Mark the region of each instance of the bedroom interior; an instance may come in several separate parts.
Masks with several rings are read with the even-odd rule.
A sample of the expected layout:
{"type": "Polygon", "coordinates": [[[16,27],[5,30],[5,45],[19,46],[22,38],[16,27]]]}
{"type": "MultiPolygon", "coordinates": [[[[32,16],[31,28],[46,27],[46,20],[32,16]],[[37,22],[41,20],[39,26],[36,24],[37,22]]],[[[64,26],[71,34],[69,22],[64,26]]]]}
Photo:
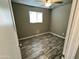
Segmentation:
{"type": "Polygon", "coordinates": [[[55,0],[57,1],[51,0],[31,0],[33,1],[27,0],[12,0],[12,4],[13,12],[15,20],[16,27],[17,31],[17,34],[19,39],[19,43],[21,51],[22,59],[61,59],[62,56],[63,58],[63,53],[62,55],[64,44],[65,39],[68,23],[71,9],[72,1],[73,0],[55,0]]]}
{"type": "Polygon", "coordinates": [[[79,59],[79,0],[47,0],[0,0],[0,59],[79,59]]]}

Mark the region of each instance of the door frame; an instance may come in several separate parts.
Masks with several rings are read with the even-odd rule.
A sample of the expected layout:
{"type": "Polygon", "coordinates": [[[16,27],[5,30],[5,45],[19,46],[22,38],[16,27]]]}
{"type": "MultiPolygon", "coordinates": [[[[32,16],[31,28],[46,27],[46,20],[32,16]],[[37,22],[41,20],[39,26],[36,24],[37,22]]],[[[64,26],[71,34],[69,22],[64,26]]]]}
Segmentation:
{"type": "Polygon", "coordinates": [[[13,23],[13,27],[16,33],[17,38],[16,43],[17,41],[17,45],[16,45],[18,48],[20,56],[20,59],[22,59],[20,47],[19,43],[19,39],[17,33],[16,25],[15,22],[14,13],[13,12],[11,0],[8,0],[9,5],[11,14],[12,21],[13,23]]]}
{"type": "Polygon", "coordinates": [[[12,13],[13,13],[12,9],[10,8],[12,8],[11,4],[11,0],[0,0],[0,17],[1,15],[0,20],[0,59],[21,59],[20,49],[19,48],[18,44],[18,40],[16,32],[14,25],[13,19],[14,21],[13,17],[12,13]]]}
{"type": "Polygon", "coordinates": [[[61,58],[64,59],[74,59],[78,48],[79,42],[78,38],[79,38],[78,36],[74,36],[79,34],[78,33],[78,32],[74,30],[78,30],[76,28],[77,25],[78,27],[78,22],[77,24],[78,20],[78,14],[77,13],[79,9],[78,4],[79,6],[79,1],[77,0],[73,0],[72,7],[71,6],[71,11],[69,20],[67,32],[66,34],[64,47],[63,52],[64,57],[61,58]],[[74,35],[74,33],[75,33],[75,34],[74,35]],[[75,39],[76,39],[76,40],[75,41],[75,39]]]}

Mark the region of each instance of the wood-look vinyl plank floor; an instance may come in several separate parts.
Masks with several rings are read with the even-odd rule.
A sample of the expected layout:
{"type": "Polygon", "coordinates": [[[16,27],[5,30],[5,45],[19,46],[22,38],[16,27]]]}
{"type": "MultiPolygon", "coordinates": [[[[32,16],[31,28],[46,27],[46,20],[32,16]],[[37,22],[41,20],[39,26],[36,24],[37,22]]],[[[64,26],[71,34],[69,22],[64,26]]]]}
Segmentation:
{"type": "Polygon", "coordinates": [[[51,34],[43,34],[45,35],[35,36],[35,37],[24,40],[22,40],[21,39],[20,44],[22,44],[21,49],[22,59],[61,59],[61,57],[63,49],[64,43],[64,39],[58,37],[51,34]]]}

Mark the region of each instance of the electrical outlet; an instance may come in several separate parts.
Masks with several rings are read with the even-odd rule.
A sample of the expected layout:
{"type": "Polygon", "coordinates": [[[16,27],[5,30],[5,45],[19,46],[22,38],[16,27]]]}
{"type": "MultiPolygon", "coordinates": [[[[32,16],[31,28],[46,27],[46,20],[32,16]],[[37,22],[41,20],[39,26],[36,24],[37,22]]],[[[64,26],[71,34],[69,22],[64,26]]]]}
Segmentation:
{"type": "Polygon", "coordinates": [[[61,34],[64,35],[64,33],[61,34]]]}

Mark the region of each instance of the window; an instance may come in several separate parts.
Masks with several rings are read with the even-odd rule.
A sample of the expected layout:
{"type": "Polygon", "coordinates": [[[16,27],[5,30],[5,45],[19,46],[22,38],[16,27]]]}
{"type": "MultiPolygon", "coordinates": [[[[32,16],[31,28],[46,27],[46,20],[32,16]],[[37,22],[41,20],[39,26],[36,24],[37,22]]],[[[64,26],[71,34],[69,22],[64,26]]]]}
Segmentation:
{"type": "Polygon", "coordinates": [[[42,12],[29,11],[30,19],[30,23],[42,23],[43,21],[43,17],[42,12]]]}

